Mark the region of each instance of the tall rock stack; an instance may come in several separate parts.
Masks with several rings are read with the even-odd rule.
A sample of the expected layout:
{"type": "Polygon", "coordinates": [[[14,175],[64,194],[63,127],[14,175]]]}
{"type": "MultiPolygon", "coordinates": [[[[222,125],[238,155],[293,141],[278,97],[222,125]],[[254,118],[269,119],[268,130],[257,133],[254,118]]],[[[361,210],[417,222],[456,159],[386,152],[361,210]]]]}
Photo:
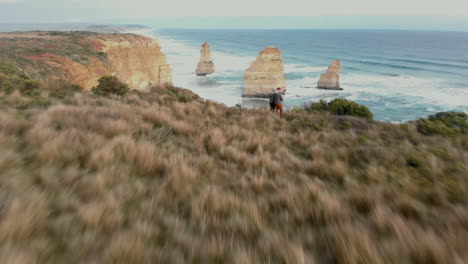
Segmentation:
{"type": "Polygon", "coordinates": [[[203,43],[200,52],[201,50],[201,55],[196,72],[197,76],[205,76],[209,74],[211,74],[215,72],[215,68],[214,64],[212,60],[211,53],[210,45],[206,42],[204,43],[203,43]]]}
{"type": "Polygon", "coordinates": [[[336,90],[343,90],[340,86],[339,80],[340,78],[339,76],[341,68],[341,63],[340,59],[335,61],[331,62],[328,68],[326,73],[322,74],[319,81],[318,82],[317,87],[321,89],[336,90]]]}
{"type": "Polygon", "coordinates": [[[284,72],[284,64],[281,55],[281,51],[275,47],[269,46],[259,53],[257,58],[245,72],[244,77],[243,97],[263,97],[267,96],[271,93],[271,89],[275,89],[279,87],[284,91],[286,87],[284,72]]]}

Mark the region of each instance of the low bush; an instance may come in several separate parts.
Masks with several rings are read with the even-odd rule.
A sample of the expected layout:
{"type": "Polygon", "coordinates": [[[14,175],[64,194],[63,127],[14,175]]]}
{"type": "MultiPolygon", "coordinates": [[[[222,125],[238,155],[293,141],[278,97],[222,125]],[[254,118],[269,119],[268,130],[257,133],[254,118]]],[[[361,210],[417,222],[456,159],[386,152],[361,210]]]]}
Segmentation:
{"type": "Polygon", "coordinates": [[[47,82],[43,85],[43,89],[49,91],[50,96],[61,99],[71,96],[75,93],[81,91],[82,91],[82,87],[79,85],[70,83],[69,81],[60,79],[58,80],[51,80],[47,82]]]}
{"type": "Polygon", "coordinates": [[[128,85],[122,82],[115,76],[102,76],[98,81],[98,86],[92,88],[91,90],[94,94],[107,96],[106,95],[114,94],[122,96],[128,93],[129,89],[128,85]]]}
{"type": "Polygon", "coordinates": [[[307,110],[314,113],[329,112],[338,115],[347,115],[360,117],[368,119],[373,119],[373,115],[367,107],[354,102],[343,99],[334,99],[333,101],[329,102],[322,100],[316,103],[312,103],[312,104],[306,107],[307,110]]]}
{"type": "Polygon", "coordinates": [[[62,99],[73,94],[82,90],[81,86],[73,84],[68,81],[64,80],[51,80],[42,83],[37,80],[31,79],[24,77],[12,76],[0,75],[0,90],[8,94],[9,94],[16,90],[20,91],[23,95],[32,96],[38,96],[41,91],[45,91],[49,92],[50,96],[57,98],[62,99]]]}
{"type": "Polygon", "coordinates": [[[36,80],[32,80],[24,77],[12,76],[0,76],[0,91],[6,92],[8,94],[14,91],[14,90],[18,90],[22,93],[28,95],[36,95],[39,93],[40,87],[40,82],[36,80]]]}
{"type": "Polygon", "coordinates": [[[18,77],[12,77],[4,75],[0,75],[0,91],[4,92],[8,94],[12,92],[19,87],[21,87],[24,80],[18,77]]]}
{"type": "Polygon", "coordinates": [[[436,135],[434,134],[443,135],[447,135],[451,136],[461,134],[468,134],[468,114],[461,112],[440,112],[430,116],[426,119],[422,118],[417,121],[417,129],[421,134],[428,135],[436,135]]]}
{"type": "Polygon", "coordinates": [[[24,94],[29,95],[36,95],[40,93],[40,82],[36,80],[34,80],[24,79],[24,82],[22,87],[20,87],[20,91],[24,94]]]}
{"type": "Polygon", "coordinates": [[[19,72],[19,69],[13,64],[3,60],[0,60],[0,73],[5,73],[3,74],[11,75],[15,74],[19,72]]]}
{"type": "Polygon", "coordinates": [[[20,109],[23,110],[31,108],[45,108],[51,105],[52,103],[49,99],[37,96],[35,96],[30,99],[30,100],[20,102],[17,106],[19,110],[20,109]]]}

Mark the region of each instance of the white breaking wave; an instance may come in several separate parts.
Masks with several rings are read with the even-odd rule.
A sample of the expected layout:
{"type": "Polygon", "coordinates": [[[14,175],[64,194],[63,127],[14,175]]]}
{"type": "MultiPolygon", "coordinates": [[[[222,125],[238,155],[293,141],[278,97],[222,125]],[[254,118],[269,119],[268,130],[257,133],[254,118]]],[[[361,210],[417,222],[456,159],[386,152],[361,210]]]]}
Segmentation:
{"type": "MultiPolygon", "coordinates": [[[[447,85],[447,81],[443,79],[406,76],[380,76],[361,74],[341,74],[341,86],[345,89],[339,94],[345,94],[341,97],[351,100],[374,101],[374,95],[388,97],[397,95],[401,97],[410,97],[417,98],[417,102],[431,104],[447,106],[447,108],[466,107],[468,100],[468,90],[463,88],[454,88],[447,85]]],[[[338,93],[334,91],[314,89],[319,79],[319,76],[313,76],[295,80],[287,80],[287,88],[289,92],[309,97],[323,98],[329,95],[338,93]]]]}
{"type": "Polygon", "coordinates": [[[310,72],[311,73],[319,72],[324,73],[327,69],[329,67],[312,67],[307,65],[299,64],[285,64],[285,73],[293,73],[297,72],[302,73],[310,72]]]}
{"type": "Polygon", "coordinates": [[[420,103],[427,103],[446,106],[451,108],[456,107],[466,106],[468,101],[468,90],[463,88],[452,88],[447,80],[436,78],[428,78],[408,76],[382,76],[360,75],[344,75],[342,78],[342,85],[346,90],[350,90],[354,93],[371,93],[383,96],[393,96],[397,94],[401,96],[409,96],[421,99],[420,103]]]}

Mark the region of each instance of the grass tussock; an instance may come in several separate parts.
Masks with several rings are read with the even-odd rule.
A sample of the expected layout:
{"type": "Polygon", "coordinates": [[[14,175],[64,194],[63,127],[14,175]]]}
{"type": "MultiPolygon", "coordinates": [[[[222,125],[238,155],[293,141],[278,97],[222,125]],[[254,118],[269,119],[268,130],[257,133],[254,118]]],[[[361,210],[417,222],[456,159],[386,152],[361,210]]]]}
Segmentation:
{"type": "Polygon", "coordinates": [[[283,120],[266,110],[246,110],[205,102],[186,90],[168,87],[154,88],[149,94],[131,91],[124,96],[100,96],[84,92],[61,90],[59,82],[37,85],[3,77],[0,81],[0,147],[0,259],[9,263],[347,263],[466,263],[468,238],[468,136],[457,126],[457,134],[424,136],[415,122],[402,125],[381,123],[355,117],[297,111],[288,112],[283,120]],[[11,88],[16,81],[22,85],[17,89],[11,88]]]}

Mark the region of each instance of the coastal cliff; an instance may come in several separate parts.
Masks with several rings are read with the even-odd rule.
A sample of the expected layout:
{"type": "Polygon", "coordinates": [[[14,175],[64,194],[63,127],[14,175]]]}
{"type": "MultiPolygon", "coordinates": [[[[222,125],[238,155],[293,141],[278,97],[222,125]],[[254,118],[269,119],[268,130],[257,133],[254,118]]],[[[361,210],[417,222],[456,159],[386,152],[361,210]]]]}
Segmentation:
{"type": "Polygon", "coordinates": [[[144,89],[154,84],[161,84],[172,83],[172,72],[170,66],[167,64],[165,54],[160,50],[160,46],[156,40],[138,35],[130,34],[104,34],[89,39],[94,48],[100,49],[99,52],[103,52],[107,54],[110,65],[110,71],[124,82],[128,84],[131,89],[144,89]]]}
{"type": "Polygon", "coordinates": [[[97,80],[104,75],[114,75],[129,85],[129,88],[143,90],[152,85],[160,85],[172,82],[172,71],[166,60],[165,56],[156,40],[138,35],[132,34],[98,34],[86,32],[28,32],[16,34],[0,34],[0,64],[11,71],[25,75],[29,77],[42,80],[59,79],[64,79],[77,84],[88,90],[97,84],[97,80]]]}
{"type": "Polygon", "coordinates": [[[200,51],[201,55],[196,71],[197,76],[205,76],[209,74],[211,74],[215,72],[215,68],[214,64],[212,60],[210,46],[206,41],[202,46],[200,51]]]}
{"type": "Polygon", "coordinates": [[[244,75],[244,87],[242,96],[247,97],[263,97],[268,95],[271,91],[271,89],[275,89],[279,87],[284,91],[286,86],[284,72],[284,64],[281,56],[281,52],[277,47],[269,46],[259,53],[257,58],[246,71],[244,75]]]}

